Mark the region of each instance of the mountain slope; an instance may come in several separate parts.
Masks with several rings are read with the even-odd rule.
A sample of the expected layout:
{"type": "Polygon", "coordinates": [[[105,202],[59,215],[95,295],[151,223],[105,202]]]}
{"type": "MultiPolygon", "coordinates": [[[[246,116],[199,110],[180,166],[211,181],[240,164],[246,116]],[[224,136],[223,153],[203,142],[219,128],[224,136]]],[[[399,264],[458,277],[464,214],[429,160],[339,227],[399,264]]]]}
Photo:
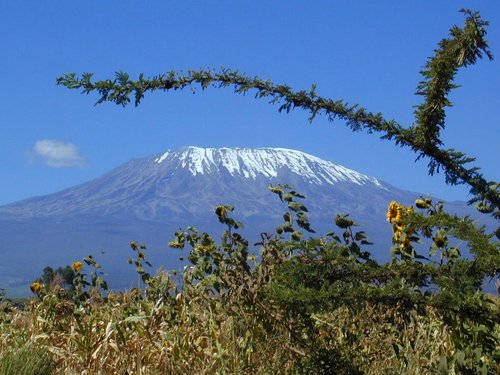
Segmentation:
{"type": "MultiPolygon", "coordinates": [[[[332,219],[335,214],[350,213],[377,245],[370,249],[379,259],[387,259],[391,235],[390,227],[384,220],[388,203],[393,199],[409,205],[419,194],[404,191],[344,167],[298,151],[268,148],[263,149],[211,148],[190,147],[180,151],[169,151],[149,157],[130,161],[94,180],[50,195],[32,198],[0,207],[0,255],[3,261],[0,265],[0,287],[23,286],[37,276],[46,265],[60,266],[92,253],[96,254],[105,267],[113,286],[128,286],[132,270],[128,270],[126,259],[131,255],[127,244],[133,239],[150,245],[148,251],[155,266],[164,265],[166,269],[178,266],[178,253],[167,248],[166,244],[176,229],[190,225],[198,226],[202,230],[216,234],[222,230],[213,213],[213,208],[222,203],[236,206],[235,218],[247,224],[244,232],[253,242],[261,231],[272,231],[280,224],[285,207],[268,189],[270,183],[289,184],[308,198],[303,202],[309,208],[312,227],[319,233],[335,230],[332,219]]],[[[464,208],[465,204],[456,204],[455,209],[464,208]]]]}
{"type": "MultiPolygon", "coordinates": [[[[247,199],[255,198],[253,204],[264,194],[268,184],[273,181],[298,185],[311,185],[319,189],[332,186],[346,184],[370,189],[389,191],[377,179],[369,177],[349,169],[301,152],[283,149],[219,149],[190,147],[180,152],[168,152],[152,157],[130,161],[107,174],[90,182],[47,196],[33,198],[2,207],[0,207],[0,218],[8,216],[19,218],[50,217],[62,216],[70,214],[84,215],[95,214],[99,215],[132,216],[143,219],[162,219],[162,212],[173,212],[199,214],[199,206],[218,204],[220,200],[229,198],[241,200],[240,195],[244,193],[247,199]]],[[[245,201],[243,201],[246,210],[253,211],[245,201]]]]}

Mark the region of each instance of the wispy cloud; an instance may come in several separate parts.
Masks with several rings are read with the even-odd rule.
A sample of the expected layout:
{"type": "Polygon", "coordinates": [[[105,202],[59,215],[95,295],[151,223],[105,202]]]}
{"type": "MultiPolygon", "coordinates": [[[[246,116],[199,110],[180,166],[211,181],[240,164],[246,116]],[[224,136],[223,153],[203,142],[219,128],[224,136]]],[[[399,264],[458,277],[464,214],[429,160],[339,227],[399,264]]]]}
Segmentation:
{"type": "Polygon", "coordinates": [[[79,153],[77,146],[71,143],[66,143],[55,140],[44,139],[36,141],[36,142],[31,152],[31,156],[33,160],[40,161],[50,167],[58,168],[65,167],[82,167],[86,165],[85,160],[79,153]]]}

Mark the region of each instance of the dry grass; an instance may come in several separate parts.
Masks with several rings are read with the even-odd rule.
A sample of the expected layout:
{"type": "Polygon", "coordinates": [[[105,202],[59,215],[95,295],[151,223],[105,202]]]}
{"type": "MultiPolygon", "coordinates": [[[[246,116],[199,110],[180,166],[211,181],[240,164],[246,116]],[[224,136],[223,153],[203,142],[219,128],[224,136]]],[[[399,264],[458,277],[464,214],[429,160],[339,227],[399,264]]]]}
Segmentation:
{"type": "MultiPolygon", "coordinates": [[[[282,340],[278,334],[269,334],[256,317],[239,310],[237,306],[206,294],[201,287],[193,287],[175,296],[168,293],[153,299],[138,296],[137,290],[120,293],[111,293],[107,299],[95,299],[90,303],[82,306],[49,293],[40,300],[34,300],[23,310],[16,309],[2,314],[0,326],[0,359],[10,351],[30,346],[46,349],[52,356],[56,374],[182,374],[186,373],[211,374],[268,373],[276,364],[275,373],[290,367],[290,355],[282,353],[282,340]]],[[[156,278],[166,278],[163,273],[156,278]]]]}
{"type": "MultiPolygon", "coordinates": [[[[146,297],[137,290],[120,293],[110,293],[106,300],[96,294],[82,305],[61,297],[56,293],[49,293],[40,300],[34,300],[23,309],[3,309],[0,320],[0,364],[6,362],[14,353],[32,348],[50,353],[55,374],[280,374],[309,373],[308,367],[303,365],[307,350],[296,346],[289,328],[275,320],[271,312],[259,311],[240,300],[237,295],[212,296],[202,285],[187,286],[181,294],[172,288],[166,273],[160,273],[153,279],[155,286],[146,297]]],[[[436,374],[442,355],[451,355],[454,349],[450,341],[448,329],[431,309],[420,316],[415,311],[404,317],[396,306],[390,309],[367,305],[355,312],[345,307],[322,314],[313,315],[316,349],[337,356],[339,364],[346,363],[351,365],[335,373],[396,374],[436,374]]],[[[299,335],[304,335],[298,323],[299,335]]]]}

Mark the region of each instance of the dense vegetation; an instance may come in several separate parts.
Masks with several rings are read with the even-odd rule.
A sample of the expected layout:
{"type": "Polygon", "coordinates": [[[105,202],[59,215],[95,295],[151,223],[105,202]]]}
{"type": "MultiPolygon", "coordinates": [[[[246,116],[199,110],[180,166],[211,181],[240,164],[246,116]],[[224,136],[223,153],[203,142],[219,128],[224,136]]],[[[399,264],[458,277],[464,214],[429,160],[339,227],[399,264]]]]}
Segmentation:
{"type": "MultiPolygon", "coordinates": [[[[301,374],[425,374],[429,373],[494,374],[500,372],[500,300],[481,291],[482,280],[497,278],[500,270],[499,232],[488,234],[469,219],[447,214],[442,203],[426,198],[417,199],[414,208],[388,201],[388,229],[393,231],[392,262],[380,265],[368,252],[370,242],[349,215],[334,215],[331,234],[316,235],[308,220],[304,197],[287,185],[269,187],[283,204],[283,224],[260,235],[258,256],[253,254],[253,244],[237,233],[242,224],[233,218],[233,207],[220,205],[214,211],[224,229],[219,239],[192,227],[177,231],[169,245],[190,263],[181,273],[159,271],[152,275],[145,246],[132,241],[130,264],[137,269],[139,288],[123,292],[109,291],[97,261],[91,256],[59,270],[44,269],[43,277],[30,285],[35,297],[22,308],[4,300],[0,306],[0,374],[99,373],[142,374],[273,374],[278,373],[301,374]],[[461,248],[451,246],[451,237],[461,240],[461,248]],[[425,238],[430,246],[419,244],[425,238]]],[[[476,169],[464,166],[473,160],[458,151],[443,149],[439,134],[444,125],[446,107],[451,105],[447,97],[458,69],[476,62],[483,54],[492,58],[484,37],[487,24],[477,13],[465,11],[465,27],[452,27],[449,39],[443,39],[422,72],[424,78],[416,92],[426,99],[415,111],[415,124],[408,128],[358,107],[319,97],[314,90],[294,92],[290,88],[225,70],[219,73],[209,71],[191,72],[185,77],[174,73],[149,80],[130,81],[125,73],[118,74],[117,79],[93,83],[87,73],[81,80],[72,74],[61,77],[58,82],[70,88],[83,88],[86,93],[97,90],[101,96],[99,102],[112,101],[125,106],[133,93],[137,105],[146,91],[180,89],[193,84],[235,87],[239,93],[257,89],[257,97],[270,97],[273,103],[281,101],[280,111],[299,107],[311,112],[311,121],[317,113],[345,120],[353,130],[375,131],[429,159],[429,174],[443,170],[449,184],[468,183],[478,209],[499,219],[500,205],[499,184],[486,180],[476,169]]]]}
{"type": "Polygon", "coordinates": [[[353,373],[495,373],[499,371],[500,301],[481,292],[482,275],[480,262],[462,259],[458,249],[447,246],[447,235],[453,235],[469,242],[470,248],[498,255],[498,246],[468,221],[448,215],[430,200],[417,200],[415,209],[391,203],[387,216],[394,229],[393,263],[380,266],[364,249],[369,242],[348,216],[337,215],[332,223],[334,231],[324,236],[304,239],[303,231],[312,232],[300,194],[285,186],[273,186],[271,190],[284,202],[283,224],[270,233],[262,233],[259,257],[251,256],[251,244],[237,232],[241,224],[232,218],[233,206],[218,206],[214,212],[225,228],[219,241],[193,227],[178,231],[169,245],[185,253],[191,265],[179,274],[160,271],[151,276],[146,246],[132,242],[130,264],[136,269],[142,288],[123,292],[109,291],[97,262],[91,257],[72,263],[74,278],[71,288],[54,279],[49,285],[40,280],[30,285],[36,296],[22,310],[4,302],[0,317],[2,357],[0,361],[0,373],[11,374],[68,373],[227,373],[299,373],[353,373]],[[426,257],[416,254],[417,232],[434,239],[426,257]],[[456,221],[460,222],[460,230],[442,231],[456,221]]]}

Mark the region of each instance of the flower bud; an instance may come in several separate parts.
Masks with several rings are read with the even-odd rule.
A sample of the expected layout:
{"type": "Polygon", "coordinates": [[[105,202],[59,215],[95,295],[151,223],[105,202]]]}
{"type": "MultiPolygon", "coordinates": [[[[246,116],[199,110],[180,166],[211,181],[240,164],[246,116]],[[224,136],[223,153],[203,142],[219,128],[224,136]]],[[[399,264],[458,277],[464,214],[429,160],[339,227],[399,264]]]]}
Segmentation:
{"type": "Polygon", "coordinates": [[[43,288],[43,284],[37,281],[30,284],[30,288],[33,293],[36,294],[40,293],[41,292],[43,288]]]}
{"type": "Polygon", "coordinates": [[[402,242],[400,246],[401,246],[402,249],[407,250],[410,248],[411,248],[411,243],[409,239],[406,239],[406,240],[402,242]]]}
{"type": "Polygon", "coordinates": [[[438,236],[434,238],[434,242],[436,246],[440,248],[444,246],[445,246],[446,242],[446,237],[442,237],[438,236]]]}
{"type": "Polygon", "coordinates": [[[347,215],[346,216],[338,215],[338,213],[335,217],[335,224],[339,227],[343,229],[350,227],[354,225],[354,223],[353,221],[349,219],[347,215]]]}
{"type": "Polygon", "coordinates": [[[425,209],[430,207],[430,204],[426,201],[428,200],[421,199],[417,199],[415,202],[416,207],[421,209],[425,209]]]}
{"type": "Polygon", "coordinates": [[[291,235],[291,239],[294,241],[300,241],[301,237],[302,237],[302,233],[298,231],[293,231],[291,235]]]}
{"type": "Polygon", "coordinates": [[[479,212],[489,214],[487,213],[491,213],[493,211],[493,207],[487,205],[483,203],[480,203],[476,205],[476,208],[479,212]]]}

